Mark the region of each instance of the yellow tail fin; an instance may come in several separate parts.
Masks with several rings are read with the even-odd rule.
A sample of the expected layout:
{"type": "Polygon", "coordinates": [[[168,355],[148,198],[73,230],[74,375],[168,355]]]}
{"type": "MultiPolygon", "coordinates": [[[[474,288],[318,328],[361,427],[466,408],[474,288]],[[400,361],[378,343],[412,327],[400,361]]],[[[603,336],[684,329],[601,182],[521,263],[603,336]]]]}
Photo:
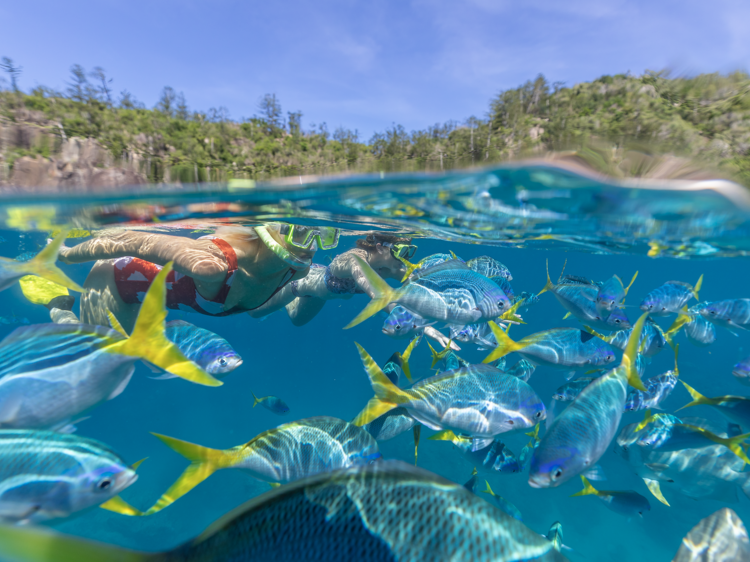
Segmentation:
{"type": "Polygon", "coordinates": [[[370,400],[365,408],[355,419],[352,423],[358,426],[362,426],[370,422],[399,405],[410,401],[409,395],[392,383],[361,345],[355,342],[364,366],[375,394],[374,398],[370,400]]]}
{"type": "Polygon", "coordinates": [[[547,280],[545,285],[541,291],[540,290],[537,296],[538,296],[551,289],[555,286],[552,282],[549,274],[548,259],[546,261],[546,270],[547,280]]]}
{"type": "Polygon", "coordinates": [[[396,302],[398,295],[398,291],[390,287],[372,268],[368,263],[358,256],[354,256],[354,260],[359,266],[361,271],[373,290],[375,295],[371,301],[360,314],[355,317],[344,329],[348,329],[357,325],[375,314],[392,302],[396,302]]]}
{"type": "Polygon", "coordinates": [[[401,280],[401,283],[404,283],[413,272],[420,267],[419,264],[413,264],[408,261],[404,258],[397,258],[405,265],[406,269],[405,274],[401,280]]]}
{"type": "Polygon", "coordinates": [[[644,418],[635,428],[636,432],[640,431],[646,427],[650,423],[655,419],[658,414],[652,415],[651,409],[647,409],[644,413],[644,418]]]}
{"type": "Polygon", "coordinates": [[[706,397],[701,394],[688,384],[681,380],[680,381],[689,393],[693,399],[691,402],[681,407],[677,411],[690,407],[700,405],[715,405],[721,401],[720,399],[710,398],[706,397]]]}
{"type": "MultiPolygon", "coordinates": [[[[627,295],[629,290],[633,284],[637,277],[639,273],[640,272],[636,271],[631,280],[628,286],[624,288],[624,293],[625,297],[627,295]]],[[[624,297],[623,299],[623,304],[624,302],[624,297]]]]}
{"type": "Polygon", "coordinates": [[[401,369],[404,374],[409,382],[412,382],[412,378],[409,364],[409,360],[412,353],[414,349],[421,339],[421,335],[413,338],[405,350],[400,356],[402,361],[401,369]]]}
{"type": "Polygon", "coordinates": [[[674,371],[673,371],[676,377],[679,377],[678,357],[679,351],[679,344],[677,344],[674,348],[674,371]]]}
{"type": "Polygon", "coordinates": [[[574,494],[571,497],[583,496],[588,495],[598,495],[599,493],[591,484],[585,476],[581,475],[581,479],[583,484],[583,488],[581,491],[574,494]]]}
{"type": "Polygon", "coordinates": [[[68,289],[58,284],[41,277],[34,275],[28,275],[19,279],[19,284],[24,297],[32,303],[37,304],[46,305],[53,299],[59,296],[65,296],[69,295],[68,289]]]}
{"type": "Polygon", "coordinates": [[[262,401],[260,400],[256,397],[252,391],[251,390],[251,395],[252,395],[254,399],[253,408],[262,401]]]}
{"type": "Polygon", "coordinates": [[[608,335],[606,336],[600,333],[599,333],[590,327],[584,325],[584,330],[598,338],[608,343],[609,343],[614,339],[615,335],[616,334],[608,335]]]}
{"type": "Polygon", "coordinates": [[[115,496],[106,502],[99,505],[100,508],[124,515],[133,516],[141,516],[145,514],[129,504],[119,496],[115,496]]]}
{"type": "Polygon", "coordinates": [[[486,493],[494,497],[496,496],[496,495],[493,490],[492,490],[488,481],[486,479],[485,481],[486,485],[486,489],[483,491],[481,492],[486,493]]]}
{"type": "Polygon", "coordinates": [[[417,466],[418,456],[418,449],[421,433],[421,424],[418,424],[413,427],[413,432],[415,448],[415,466],[417,466]]]}
{"type": "Polygon", "coordinates": [[[639,376],[636,363],[640,339],[648,314],[646,311],[638,320],[632,330],[627,343],[619,369],[625,369],[627,376],[628,383],[633,387],[642,391],[647,391],[639,376]]]}
{"type": "Polygon", "coordinates": [[[724,446],[730,450],[747,464],[750,464],[750,461],[742,447],[744,441],[750,437],[750,433],[743,434],[728,438],[722,438],[703,428],[687,424],[682,424],[682,426],[701,433],[710,440],[716,443],[724,446]]]}
{"type": "Polygon", "coordinates": [[[693,293],[696,300],[700,300],[699,297],[699,292],[701,289],[704,276],[702,274],[695,285],[693,293]]]}
{"type": "Polygon", "coordinates": [[[164,555],[160,553],[145,553],[65,535],[42,527],[27,526],[21,527],[17,526],[1,525],[0,530],[0,542],[3,559],[12,560],[16,562],[99,562],[103,561],[112,562],[147,562],[164,560],[164,555]]]}
{"type": "Polygon", "coordinates": [[[107,310],[107,314],[110,324],[111,328],[115,330],[125,337],[129,337],[127,333],[124,329],[120,323],[111,311],[107,310]]]}
{"type": "Polygon", "coordinates": [[[462,438],[456,435],[453,431],[449,430],[443,430],[434,434],[427,439],[430,440],[436,440],[449,441],[458,446],[463,440],[469,440],[466,438],[462,438]]]}
{"type": "Polygon", "coordinates": [[[166,298],[166,277],[172,269],[172,262],[168,262],[150,285],[142,304],[132,333],[129,338],[114,343],[102,349],[107,352],[143,359],[172,374],[195,383],[210,386],[219,386],[223,384],[186,357],[165,335],[165,321],[167,313],[165,306],[166,298]]]}
{"type": "Polygon", "coordinates": [[[490,321],[488,324],[498,343],[497,347],[483,360],[483,363],[489,363],[498,359],[508,354],[526,347],[526,344],[514,342],[495,322],[490,321]]]}
{"type": "Polygon", "coordinates": [[[20,273],[26,273],[33,274],[53,282],[66,288],[78,292],[84,292],[83,288],[72,280],[61,270],[55,264],[58,256],[59,250],[66,238],[68,230],[64,230],[38,254],[33,258],[27,262],[18,262],[14,260],[3,260],[8,262],[6,266],[20,273]]]}
{"type": "Polygon", "coordinates": [[[208,448],[159,434],[153,433],[159,439],[175,451],[188,459],[191,463],[182,474],[144,515],[150,515],[163,509],[187,493],[207,478],[217,470],[231,466],[233,460],[225,451],[208,448]]]}
{"type": "Polygon", "coordinates": [[[432,354],[432,360],[431,369],[435,367],[435,365],[446,357],[451,350],[451,341],[449,338],[448,342],[442,351],[438,352],[428,343],[428,347],[429,347],[432,354]]]}
{"type": "Polygon", "coordinates": [[[565,320],[572,316],[573,315],[569,312],[568,312],[564,315],[563,320],[565,320]]]}

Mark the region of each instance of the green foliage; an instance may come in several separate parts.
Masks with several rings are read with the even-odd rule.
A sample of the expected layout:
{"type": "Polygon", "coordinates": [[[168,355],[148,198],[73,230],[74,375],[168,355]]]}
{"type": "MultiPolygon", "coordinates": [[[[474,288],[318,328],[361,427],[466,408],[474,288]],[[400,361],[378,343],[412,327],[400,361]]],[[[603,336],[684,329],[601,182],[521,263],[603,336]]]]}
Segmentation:
{"type": "MultiPolygon", "coordinates": [[[[692,78],[670,77],[666,72],[647,72],[639,77],[621,74],[602,76],[591,82],[567,87],[562,83],[549,84],[542,74],[518,87],[500,92],[491,100],[485,118],[470,117],[463,122],[448,122],[409,132],[398,123],[362,142],[358,132],[339,127],[330,135],[326,123],[303,128],[302,111],[284,113],[276,94],[267,94],[258,101],[258,115],[237,121],[231,119],[226,108],[211,108],[208,112],[190,111],[183,95],[166,86],[155,109],[147,109],[124,89],[116,102],[112,100],[111,80],[99,66],[89,73],[75,64],[65,94],[39,86],[30,92],[0,91],[0,119],[21,124],[32,123],[43,134],[29,145],[5,147],[5,161],[11,163],[21,155],[54,156],[64,137],[92,137],[111,152],[112,163],[133,166],[153,181],[216,181],[234,177],[255,178],[314,173],[437,170],[499,161],[556,150],[579,149],[594,142],[605,143],[620,149],[635,145],[652,154],[670,153],[705,162],[750,185],[750,76],[744,73],[698,75],[692,78]]],[[[21,70],[8,60],[3,67],[14,79],[21,70]]],[[[631,173],[638,175],[640,168],[634,165],[631,173]]]]}

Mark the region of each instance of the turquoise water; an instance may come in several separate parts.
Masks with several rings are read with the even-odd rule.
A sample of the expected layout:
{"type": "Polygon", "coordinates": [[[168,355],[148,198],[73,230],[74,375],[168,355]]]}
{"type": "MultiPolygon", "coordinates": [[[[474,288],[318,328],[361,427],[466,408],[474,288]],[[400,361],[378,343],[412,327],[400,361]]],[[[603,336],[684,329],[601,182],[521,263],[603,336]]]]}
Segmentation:
{"type": "MultiPolygon", "coordinates": [[[[724,182],[622,185],[547,167],[515,167],[445,176],[407,176],[358,178],[280,185],[235,185],[167,191],[163,188],[115,195],[88,194],[63,197],[8,197],[0,209],[4,223],[0,254],[9,258],[38,251],[53,228],[63,224],[90,230],[123,225],[197,237],[219,224],[252,225],[270,219],[342,227],[344,235],[337,249],[315,255],[317,264],[353,247],[358,233],[382,228],[417,235],[418,258],[451,250],[464,259],[490,254],[512,271],[514,291],[538,292],[544,285],[546,259],[554,279],[567,259],[566,273],[603,281],[616,273],[625,280],[640,271],[624,309],[633,322],[638,316],[637,302],[651,290],[671,279],[693,283],[704,273],[701,300],[749,297],[747,283],[750,267],[745,256],[750,250],[750,198],[742,187],[724,182]]],[[[108,443],[130,463],[147,456],[136,483],[121,495],[141,510],[153,504],[188,464],[148,432],[157,432],[223,450],[284,422],[322,414],[352,420],[373,395],[353,342],[360,342],[381,366],[394,351],[403,351],[407,341],[390,339],[381,332],[381,314],[346,332],[342,329],[369,301],[365,295],[350,299],[330,301],[310,324],[294,328],[283,309],[260,322],[243,314],[220,318],[170,311],[168,319],[184,319],[224,336],[245,360],[217,389],[175,380],[159,381],[140,363],[125,393],[93,410],[90,418],[78,424],[80,434],[108,443]],[[284,419],[253,404],[252,393],[281,397],[292,409],[284,419]]],[[[555,489],[531,489],[524,474],[497,474],[490,480],[493,490],[518,506],[527,525],[543,535],[554,521],[562,522],[570,560],[671,560],[685,534],[703,518],[728,504],[714,500],[693,500],[665,483],[661,488],[671,507],[658,503],[626,462],[609,450],[600,462],[608,479],[595,485],[608,490],[635,490],[648,498],[652,511],[632,520],[609,511],[596,497],[569,497],[581,488],[577,478],[555,489]]],[[[169,508],[147,518],[127,517],[97,509],[48,524],[63,532],[139,549],[166,550],[200,533],[211,521],[270,487],[236,470],[221,470],[169,508]]],[[[748,394],[731,374],[733,364],[750,354],[750,334],[717,329],[717,341],[708,348],[696,348],[680,334],[680,377],[707,395],[748,394]]],[[[426,440],[432,432],[424,428],[418,465],[462,485],[473,468],[450,443],[426,440]]],[[[579,327],[551,294],[544,294],[539,303],[522,313],[527,324],[512,329],[513,339],[552,327],[579,327]]],[[[26,302],[17,284],[0,295],[0,316],[37,323],[50,321],[46,308],[26,302]]],[[[540,366],[528,381],[546,405],[565,378],[565,372],[540,366]]],[[[413,462],[412,433],[379,444],[384,457],[413,462]]],[[[419,378],[430,375],[430,352],[423,341],[412,356],[411,371],[419,378]]],[[[673,355],[667,347],[647,366],[645,378],[673,368],[673,355]]],[[[690,400],[680,384],[662,406],[670,413],[690,400]]],[[[750,521],[750,502],[737,487],[737,502],[730,505],[744,521],[750,521]]],[[[487,355],[472,344],[462,344],[461,357],[477,364],[487,355]]],[[[92,264],[60,267],[82,285],[92,264]]],[[[689,414],[726,424],[712,408],[699,407],[689,414]]],[[[522,435],[503,439],[517,455],[528,438],[522,435]]],[[[642,412],[625,414],[621,426],[643,419],[642,412]]],[[[17,325],[0,325],[0,338],[10,333],[17,325]]],[[[665,329],[673,317],[655,319],[665,329]]]]}

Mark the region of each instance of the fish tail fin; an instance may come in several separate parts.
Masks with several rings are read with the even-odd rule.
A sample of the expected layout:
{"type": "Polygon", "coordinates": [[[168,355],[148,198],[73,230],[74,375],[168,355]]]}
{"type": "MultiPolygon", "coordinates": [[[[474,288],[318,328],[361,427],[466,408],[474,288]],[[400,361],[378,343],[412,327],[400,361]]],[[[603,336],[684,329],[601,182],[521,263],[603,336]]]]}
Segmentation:
{"type": "Polygon", "coordinates": [[[417,466],[418,456],[418,449],[421,433],[421,424],[418,424],[413,427],[414,446],[415,448],[414,455],[415,453],[415,460],[414,464],[417,466]]]}
{"type": "MultiPolygon", "coordinates": [[[[630,288],[631,288],[639,273],[639,271],[636,271],[627,287],[624,288],[624,294],[627,295],[630,288]]],[[[623,301],[624,303],[624,298],[623,301]]]]}
{"type": "Polygon", "coordinates": [[[526,345],[513,341],[495,322],[491,321],[488,324],[498,343],[497,347],[483,360],[483,363],[489,363],[498,359],[510,353],[523,349],[526,345]]]}
{"type": "Polygon", "coordinates": [[[421,336],[415,336],[409,344],[405,350],[400,356],[402,363],[401,367],[404,374],[409,382],[413,381],[411,374],[409,362],[410,357],[414,349],[421,339],[421,336]]]}
{"type": "Polygon", "coordinates": [[[625,349],[620,367],[626,371],[628,383],[633,387],[642,391],[647,391],[638,373],[636,362],[640,340],[643,329],[648,313],[643,313],[633,328],[629,337],[627,345],[625,349]]]}
{"type": "Polygon", "coordinates": [[[485,479],[486,489],[481,492],[486,493],[494,497],[496,495],[492,489],[488,481],[486,480],[485,479]]]}
{"type": "Polygon", "coordinates": [[[362,346],[355,342],[364,366],[375,394],[374,398],[370,400],[365,408],[355,419],[353,423],[359,426],[369,423],[381,415],[396,407],[401,403],[409,402],[409,395],[392,383],[362,346]]]}
{"type": "Polygon", "coordinates": [[[10,526],[2,525],[0,529],[0,550],[4,559],[11,560],[15,562],[48,562],[52,559],[56,562],[154,562],[166,560],[168,555],[160,553],[152,553],[140,552],[62,534],[42,527],[26,526],[10,526]]]}
{"type": "Polygon", "coordinates": [[[508,310],[501,315],[501,319],[519,323],[522,324],[527,324],[522,319],[522,318],[516,315],[517,311],[523,303],[523,300],[520,299],[512,305],[508,310]]]}
{"type": "Polygon", "coordinates": [[[690,407],[700,405],[714,405],[720,401],[715,399],[706,397],[701,394],[688,384],[681,380],[680,381],[689,393],[693,399],[692,401],[686,404],[677,410],[678,411],[690,407]]]}
{"type": "Polygon", "coordinates": [[[173,450],[192,462],[174,483],[156,502],[153,506],[146,511],[144,515],[150,515],[163,509],[187,493],[210,476],[217,470],[231,465],[231,459],[226,451],[212,449],[170,437],[160,434],[152,433],[173,450]]]}
{"type": "Polygon", "coordinates": [[[253,407],[253,408],[259,404],[260,402],[260,400],[256,397],[252,391],[251,390],[251,395],[252,395],[254,400],[253,407]]]}
{"type": "Polygon", "coordinates": [[[548,259],[546,261],[546,274],[547,278],[546,283],[542,290],[537,294],[537,296],[553,288],[555,286],[552,282],[549,274],[548,259]]]}
{"type": "Polygon", "coordinates": [[[374,292],[374,295],[370,303],[348,324],[343,329],[348,329],[354,327],[375,314],[392,302],[395,302],[398,297],[398,291],[392,288],[373,270],[371,266],[358,256],[354,256],[354,260],[357,262],[364,277],[374,292]]]}
{"type": "Polygon", "coordinates": [[[584,330],[589,333],[602,340],[606,342],[611,342],[614,336],[612,335],[606,336],[596,331],[590,327],[584,325],[584,330]]]}
{"type": "Polygon", "coordinates": [[[413,264],[404,258],[397,258],[402,262],[406,268],[406,271],[400,283],[404,283],[408,278],[415,270],[419,268],[419,264],[413,264]]]}
{"type": "Polygon", "coordinates": [[[431,352],[432,357],[431,370],[440,360],[440,354],[433,348],[429,342],[428,341],[428,346],[431,352]]]}
{"type": "Polygon", "coordinates": [[[453,431],[447,429],[438,432],[429,437],[428,440],[436,440],[449,441],[454,442],[458,440],[458,438],[453,431]]]}
{"type": "Polygon", "coordinates": [[[185,356],[174,343],[167,338],[165,332],[166,306],[166,277],[172,270],[172,262],[168,262],[150,285],[142,304],[133,331],[129,338],[111,344],[104,348],[105,352],[141,358],[170,373],[194,383],[210,386],[219,386],[223,384],[185,356]]]}
{"type": "Polygon", "coordinates": [[[700,300],[699,297],[699,292],[701,289],[704,276],[703,273],[699,278],[694,288],[693,293],[694,296],[696,300],[700,300]]]}
{"type": "Polygon", "coordinates": [[[111,311],[107,310],[107,314],[108,318],[111,328],[115,330],[125,337],[129,337],[127,333],[122,326],[115,316],[111,311]]]}
{"type": "Polygon", "coordinates": [[[572,316],[573,315],[569,312],[568,312],[564,315],[563,320],[565,320],[572,316]]]}
{"type": "Polygon", "coordinates": [[[583,484],[583,489],[580,491],[572,495],[571,497],[583,496],[588,495],[598,495],[599,492],[597,491],[585,476],[581,475],[581,479],[583,484]]]}
{"type": "Polygon", "coordinates": [[[38,254],[33,258],[27,262],[12,262],[10,265],[19,272],[24,272],[39,276],[71,290],[82,293],[86,291],[83,288],[72,280],[61,270],[55,264],[61,247],[67,236],[67,230],[63,230],[38,254]]]}
{"type": "Polygon", "coordinates": [[[676,377],[679,377],[678,356],[679,352],[679,344],[676,344],[674,348],[674,373],[676,377]]]}
{"type": "Polygon", "coordinates": [[[124,515],[133,516],[141,516],[145,514],[129,504],[119,496],[116,496],[105,502],[99,505],[100,508],[124,515]]]}
{"type": "Polygon", "coordinates": [[[750,464],[750,458],[748,458],[742,446],[744,441],[750,437],[750,433],[724,438],[718,436],[709,431],[702,432],[712,441],[716,443],[724,446],[745,462],[745,464],[750,464]]]}
{"type": "Polygon", "coordinates": [[[647,409],[644,413],[644,419],[636,426],[635,431],[637,432],[645,428],[654,418],[652,415],[651,409],[647,409]]]}

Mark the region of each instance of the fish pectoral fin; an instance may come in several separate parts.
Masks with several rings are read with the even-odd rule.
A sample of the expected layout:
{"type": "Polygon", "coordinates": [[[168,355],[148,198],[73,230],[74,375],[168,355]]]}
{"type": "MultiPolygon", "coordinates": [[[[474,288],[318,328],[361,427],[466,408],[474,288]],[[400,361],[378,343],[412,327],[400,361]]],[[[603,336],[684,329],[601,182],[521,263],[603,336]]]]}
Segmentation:
{"type": "Polygon", "coordinates": [[[665,505],[670,506],[668,502],[664,497],[661,491],[659,481],[645,478],[643,478],[644,482],[649,490],[656,499],[665,505]]]}
{"type": "Polygon", "coordinates": [[[494,438],[490,437],[491,438],[473,438],[472,441],[471,451],[474,452],[479,451],[488,447],[494,442],[494,438]]]}
{"type": "Polygon", "coordinates": [[[587,479],[594,481],[602,481],[607,480],[606,474],[603,469],[598,463],[588,469],[582,473],[587,479]]]}

